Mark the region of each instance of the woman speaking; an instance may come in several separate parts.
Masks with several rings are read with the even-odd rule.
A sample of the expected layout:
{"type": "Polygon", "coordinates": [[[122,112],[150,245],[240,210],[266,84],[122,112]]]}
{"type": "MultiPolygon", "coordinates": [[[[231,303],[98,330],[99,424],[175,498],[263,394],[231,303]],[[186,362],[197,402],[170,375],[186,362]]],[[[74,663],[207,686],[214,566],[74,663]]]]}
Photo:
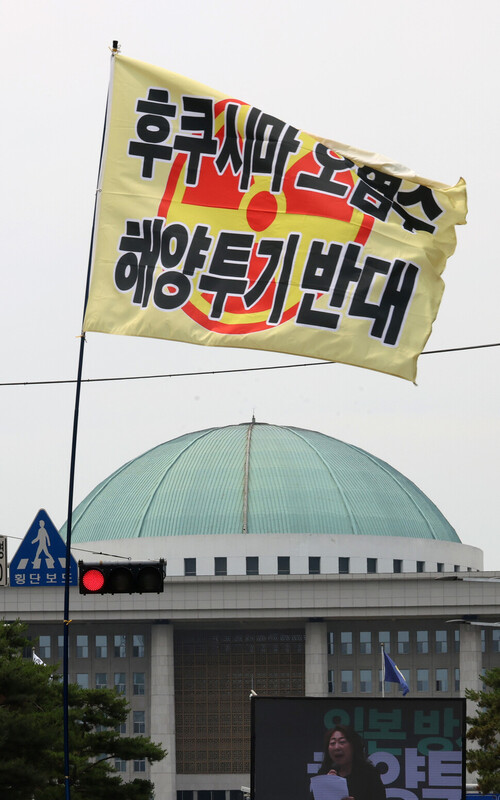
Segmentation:
{"type": "Polygon", "coordinates": [[[349,793],[349,800],[386,800],[386,793],[378,770],[365,757],[362,738],[349,727],[339,724],[326,732],[325,739],[323,760],[317,775],[337,775],[346,779],[349,793]]]}

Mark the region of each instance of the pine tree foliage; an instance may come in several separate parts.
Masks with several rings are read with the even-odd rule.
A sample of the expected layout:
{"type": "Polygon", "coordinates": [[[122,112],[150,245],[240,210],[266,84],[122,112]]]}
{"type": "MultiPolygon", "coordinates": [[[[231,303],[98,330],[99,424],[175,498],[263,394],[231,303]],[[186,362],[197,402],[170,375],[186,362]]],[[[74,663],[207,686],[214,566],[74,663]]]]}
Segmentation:
{"type": "Polygon", "coordinates": [[[476,716],[467,718],[467,722],[470,726],[467,733],[467,739],[476,744],[467,751],[467,767],[470,772],[476,772],[478,776],[478,789],[482,794],[500,793],[500,668],[495,668],[486,672],[482,677],[484,689],[480,691],[465,689],[466,698],[477,703],[477,711],[476,716]]]}
{"type": "MultiPolygon", "coordinates": [[[[25,637],[26,626],[18,621],[13,623],[0,622],[0,775],[0,799],[5,800],[65,800],[62,685],[59,676],[53,674],[53,667],[38,665],[23,657],[23,652],[32,645],[25,637]]],[[[126,700],[111,690],[103,689],[87,690],[73,684],[69,687],[70,783],[72,800],[153,800],[153,784],[147,780],[135,779],[127,784],[113,766],[116,759],[145,759],[151,763],[161,760],[167,753],[145,736],[125,737],[116,730],[126,719],[129,709],[126,700]]]]}

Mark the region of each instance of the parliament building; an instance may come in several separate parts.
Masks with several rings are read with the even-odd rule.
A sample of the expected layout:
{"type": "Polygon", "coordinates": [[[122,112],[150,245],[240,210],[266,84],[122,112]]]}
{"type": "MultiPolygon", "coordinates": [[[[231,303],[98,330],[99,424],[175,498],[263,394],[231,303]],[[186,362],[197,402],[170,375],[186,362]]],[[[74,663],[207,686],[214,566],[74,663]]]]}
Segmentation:
{"type": "MultiPolygon", "coordinates": [[[[118,469],[98,486],[74,509],[72,547],[76,560],[99,561],[166,559],[164,590],[161,594],[80,595],[77,587],[71,588],[70,680],[86,687],[114,687],[126,696],[131,708],[123,733],[145,733],[169,751],[165,759],[151,767],[143,761],[117,762],[115,767],[127,777],[151,777],[158,800],[239,800],[244,786],[250,786],[251,691],[267,696],[381,697],[381,644],[403,672],[414,697],[463,697],[464,687],[479,688],[482,669],[500,665],[500,629],[490,624],[497,621],[500,574],[483,571],[482,551],[463,542],[431,500],[395,468],[361,449],[312,430],[254,422],[193,432],[159,445],[118,469]]],[[[39,656],[47,663],[62,662],[63,589],[59,587],[0,587],[0,616],[27,622],[39,656]]],[[[385,696],[397,695],[397,686],[386,683],[385,696]]]]}

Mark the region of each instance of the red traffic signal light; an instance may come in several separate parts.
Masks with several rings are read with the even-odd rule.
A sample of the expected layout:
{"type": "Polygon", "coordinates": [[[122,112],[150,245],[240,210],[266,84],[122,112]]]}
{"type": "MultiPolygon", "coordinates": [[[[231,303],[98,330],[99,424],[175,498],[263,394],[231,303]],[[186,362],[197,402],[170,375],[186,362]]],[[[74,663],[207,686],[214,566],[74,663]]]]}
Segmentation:
{"type": "Polygon", "coordinates": [[[82,587],[90,593],[97,592],[103,588],[105,580],[104,574],[101,569],[90,568],[82,573],[81,580],[82,587]]]}
{"type": "Polygon", "coordinates": [[[80,594],[159,593],[164,591],[165,559],[160,559],[159,561],[139,562],[119,562],[89,563],[79,562],[79,590],[80,594]]]}

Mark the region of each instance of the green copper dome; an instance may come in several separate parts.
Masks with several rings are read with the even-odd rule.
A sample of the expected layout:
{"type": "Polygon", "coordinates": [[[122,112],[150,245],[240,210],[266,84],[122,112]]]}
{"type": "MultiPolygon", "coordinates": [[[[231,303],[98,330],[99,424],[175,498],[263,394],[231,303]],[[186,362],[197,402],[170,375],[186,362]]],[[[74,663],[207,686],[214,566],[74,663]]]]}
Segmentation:
{"type": "Polygon", "coordinates": [[[96,487],[74,511],[72,539],[74,543],[101,540],[180,536],[199,534],[348,534],[392,536],[460,542],[459,537],[434,504],[409,480],[386,463],[359,448],[315,431],[253,422],[192,432],[158,446],[122,466],[96,487]]]}

